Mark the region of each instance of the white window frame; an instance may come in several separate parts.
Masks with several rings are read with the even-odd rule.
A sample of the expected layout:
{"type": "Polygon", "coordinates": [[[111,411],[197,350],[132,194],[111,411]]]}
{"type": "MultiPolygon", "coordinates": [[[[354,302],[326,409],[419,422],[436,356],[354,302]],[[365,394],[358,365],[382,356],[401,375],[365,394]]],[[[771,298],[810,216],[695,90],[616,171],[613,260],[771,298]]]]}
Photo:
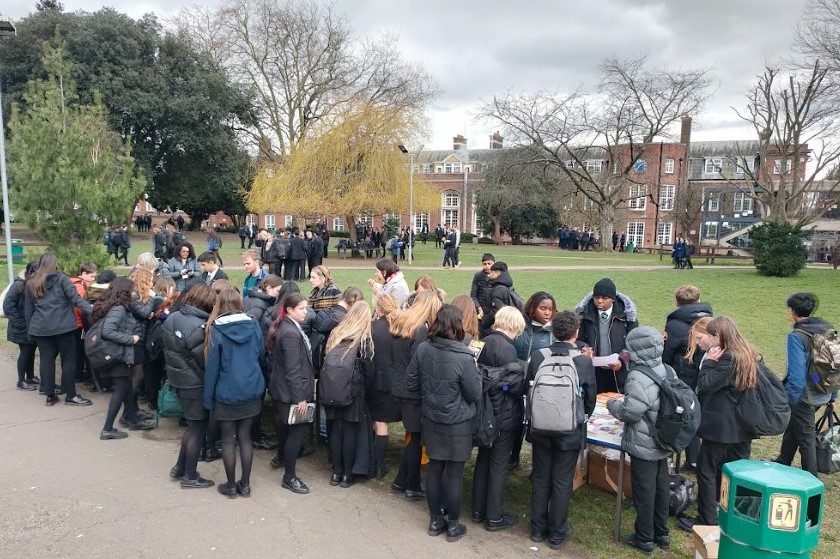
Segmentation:
{"type": "Polygon", "coordinates": [[[660,190],[659,209],[663,211],[670,211],[674,209],[675,197],[675,185],[661,185],[660,190]]]}
{"type": "Polygon", "coordinates": [[[345,221],[343,217],[334,217],[333,220],[333,231],[344,231],[345,225],[345,221]]]}
{"type": "Polygon", "coordinates": [[[444,165],[444,173],[461,173],[461,162],[446,162],[444,165]]]}
{"type": "Polygon", "coordinates": [[[588,160],[584,163],[586,163],[586,171],[592,173],[598,173],[602,172],[603,166],[603,160],[588,160]]]}
{"type": "Polygon", "coordinates": [[[429,224],[429,218],[428,213],[417,213],[413,216],[414,218],[414,229],[415,233],[419,233],[421,231],[424,224],[428,226],[429,224]]]}
{"type": "Polygon", "coordinates": [[[665,162],[665,173],[668,174],[672,174],[674,173],[675,163],[674,159],[670,158],[668,158],[665,162]]]}
{"type": "Polygon", "coordinates": [[[373,216],[364,214],[357,214],[356,219],[356,223],[360,223],[363,226],[373,226],[373,216]]]}
{"type": "Polygon", "coordinates": [[[458,226],[459,209],[455,208],[447,208],[441,210],[441,222],[444,227],[458,226]]]}
{"type": "Polygon", "coordinates": [[[752,213],[754,200],[745,193],[743,192],[736,192],[733,197],[733,213],[748,214],[752,213]]]}
{"type": "Polygon", "coordinates": [[[628,199],[628,209],[635,211],[643,211],[646,209],[647,189],[647,185],[631,184],[628,199]]]}
{"type": "Polygon", "coordinates": [[[442,208],[456,208],[456,209],[460,207],[460,195],[457,191],[451,190],[447,190],[442,193],[442,208]]]}
{"type": "Polygon", "coordinates": [[[294,226],[294,216],[290,215],[285,215],[284,218],[284,228],[289,228],[294,226]]]}
{"type": "Polygon", "coordinates": [[[719,175],[723,167],[723,158],[706,158],[705,163],[704,174],[709,175],[719,175]]]}
{"type": "Polygon", "coordinates": [[[709,192],[706,202],[706,210],[712,212],[720,212],[720,192],[709,192]]]}
{"type": "MultiPolygon", "coordinates": [[[[776,175],[781,175],[781,166],[782,160],[778,159],[774,161],[774,165],[773,174],[776,175]]],[[[786,162],[786,170],[785,175],[790,174],[792,166],[792,161],[789,157],[786,162]]]]}
{"type": "Polygon", "coordinates": [[[639,248],[644,246],[645,222],[641,221],[635,222],[628,222],[626,230],[626,244],[633,242],[635,247],[639,248]]]}
{"type": "Polygon", "coordinates": [[[264,217],[264,223],[265,229],[276,229],[276,218],[275,214],[266,214],[264,217]]]}
{"type": "Polygon", "coordinates": [[[250,213],[246,215],[245,220],[245,224],[249,227],[258,221],[257,216],[257,214],[250,213]]]}
{"type": "Polygon", "coordinates": [[[662,245],[671,245],[673,236],[673,222],[661,222],[658,224],[657,237],[657,244],[662,245]]]}
{"type": "Polygon", "coordinates": [[[708,221],[703,223],[701,229],[702,238],[709,239],[716,239],[718,236],[718,230],[719,224],[715,221],[708,221]]]}

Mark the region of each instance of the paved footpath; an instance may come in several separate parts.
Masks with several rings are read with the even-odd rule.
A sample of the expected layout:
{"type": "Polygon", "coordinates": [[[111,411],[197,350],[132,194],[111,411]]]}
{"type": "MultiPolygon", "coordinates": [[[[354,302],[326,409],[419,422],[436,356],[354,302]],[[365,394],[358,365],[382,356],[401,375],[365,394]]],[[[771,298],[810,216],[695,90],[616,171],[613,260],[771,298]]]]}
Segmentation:
{"type": "MultiPolygon", "coordinates": [[[[569,547],[558,553],[527,538],[527,518],[509,532],[491,534],[468,521],[468,534],[457,543],[448,543],[443,536],[432,538],[425,533],[428,519],[425,503],[410,503],[389,491],[386,484],[370,480],[347,489],[329,487],[326,465],[311,457],[299,461],[299,473],[312,490],[308,496],[295,495],[280,487],[280,473],[269,469],[270,452],[256,451],[252,482],[253,497],[230,500],[219,495],[216,489],[183,490],[167,476],[177,457],[179,430],[173,420],[162,420],[159,430],[132,433],[125,440],[99,441],[108,396],[94,394],[92,407],[69,407],[60,403],[48,409],[36,394],[14,389],[14,363],[10,350],[0,350],[0,448],[4,449],[0,470],[0,558],[175,558],[236,557],[247,559],[270,557],[295,558],[408,558],[423,557],[502,558],[530,556],[579,558],[587,555],[569,547]]],[[[224,479],[222,462],[199,463],[200,474],[218,481],[224,479]]]]}

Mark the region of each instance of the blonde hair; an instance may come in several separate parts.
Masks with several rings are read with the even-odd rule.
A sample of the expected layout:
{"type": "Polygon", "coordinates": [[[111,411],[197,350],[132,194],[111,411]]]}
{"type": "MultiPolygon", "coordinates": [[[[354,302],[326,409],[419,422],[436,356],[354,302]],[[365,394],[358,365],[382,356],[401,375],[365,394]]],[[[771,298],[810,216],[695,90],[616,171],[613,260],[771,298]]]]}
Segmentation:
{"type": "Polygon", "coordinates": [[[363,358],[373,358],[374,350],[371,329],[370,310],[368,303],[362,300],[352,304],[344,318],[332,331],[326,343],[326,351],[328,352],[343,342],[349,339],[350,343],[344,354],[346,356],[348,352],[358,349],[363,358]]]}
{"type": "Polygon", "coordinates": [[[377,297],[376,302],[376,308],[377,312],[380,317],[386,317],[390,323],[394,316],[394,312],[398,310],[399,306],[395,298],[389,294],[384,294],[377,297]]]}
{"type": "Polygon", "coordinates": [[[138,296],[141,303],[146,303],[150,298],[150,291],[153,285],[153,273],[143,268],[135,268],[128,277],[134,282],[134,291],[138,296]]]}
{"type": "Polygon", "coordinates": [[[153,273],[158,269],[159,265],[158,259],[150,252],[143,252],[138,256],[136,266],[137,268],[146,270],[153,273]]]}
{"type": "Polygon", "coordinates": [[[511,333],[516,337],[520,335],[525,330],[525,321],[523,315],[517,308],[510,306],[504,306],[496,313],[493,328],[495,330],[504,330],[511,333]]]}
{"type": "Polygon", "coordinates": [[[257,251],[252,249],[247,249],[249,250],[244,251],[242,255],[242,259],[249,259],[259,264],[260,260],[259,255],[257,251]]]}
{"type": "Polygon", "coordinates": [[[697,351],[698,346],[696,337],[698,333],[706,334],[708,325],[711,321],[713,317],[707,316],[699,319],[693,324],[689,332],[688,341],[688,346],[687,351],[684,357],[687,362],[692,362],[697,351]]]}
{"type": "Polygon", "coordinates": [[[390,324],[390,331],[392,335],[400,338],[407,339],[413,337],[417,330],[425,324],[432,324],[441,308],[442,304],[436,292],[425,291],[417,294],[414,304],[407,309],[398,313],[390,324]]]}
{"type": "Polygon", "coordinates": [[[469,334],[473,339],[477,339],[479,335],[478,320],[475,305],[471,297],[465,294],[459,294],[452,300],[451,304],[459,309],[462,315],[462,324],[465,334],[469,334]]]}
{"type": "Polygon", "coordinates": [[[326,266],[318,265],[311,269],[310,273],[316,273],[325,279],[324,285],[321,289],[325,288],[328,286],[333,285],[333,281],[330,270],[326,266]]]}
{"type": "Polygon", "coordinates": [[[734,366],[734,387],[741,391],[757,387],[758,382],[758,363],[762,358],[758,351],[741,336],[734,323],[729,317],[722,316],[711,319],[707,327],[707,333],[718,336],[721,350],[730,352],[734,366]]]}

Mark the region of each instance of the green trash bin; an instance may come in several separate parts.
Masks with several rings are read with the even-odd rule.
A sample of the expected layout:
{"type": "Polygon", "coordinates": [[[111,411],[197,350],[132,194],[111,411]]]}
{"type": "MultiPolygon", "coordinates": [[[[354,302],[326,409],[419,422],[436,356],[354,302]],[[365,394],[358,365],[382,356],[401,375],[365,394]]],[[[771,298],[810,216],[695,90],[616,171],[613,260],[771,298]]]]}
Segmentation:
{"type": "Polygon", "coordinates": [[[24,242],[23,239],[17,238],[12,238],[11,241],[12,245],[11,249],[13,262],[18,263],[23,262],[24,248],[22,244],[24,242]]]}
{"type": "Polygon", "coordinates": [[[818,546],[824,498],[824,484],[810,473],[772,462],[740,460],[724,465],[721,483],[720,506],[717,514],[721,532],[719,552],[720,559],[732,558],[743,559],[771,558],[781,559],[810,557],[812,550],[818,546]]]}

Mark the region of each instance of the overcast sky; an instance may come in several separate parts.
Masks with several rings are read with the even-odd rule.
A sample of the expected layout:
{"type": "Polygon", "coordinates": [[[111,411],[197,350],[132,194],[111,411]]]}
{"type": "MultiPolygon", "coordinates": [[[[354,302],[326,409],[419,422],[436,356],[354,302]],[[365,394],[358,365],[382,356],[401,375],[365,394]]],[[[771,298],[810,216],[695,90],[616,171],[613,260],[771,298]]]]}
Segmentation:
{"type": "MultiPolygon", "coordinates": [[[[788,52],[793,31],[807,0],[463,0],[459,2],[439,0],[336,0],[336,7],[346,14],[358,36],[370,36],[386,31],[397,33],[406,59],[420,61],[434,74],[444,91],[432,109],[432,136],[425,148],[446,149],[452,146],[452,136],[462,132],[472,148],[486,148],[495,125],[474,120],[472,114],[479,101],[510,90],[571,89],[596,83],[599,62],[610,55],[629,56],[648,53],[657,64],[669,67],[712,66],[717,86],[716,94],[703,115],[696,115],[693,139],[750,139],[750,130],[742,126],[730,107],[743,107],[745,91],[767,64],[777,60],[788,52]]],[[[165,18],[184,6],[195,4],[195,0],[62,0],[66,10],[95,10],[108,5],[135,18],[151,11],[165,18]]],[[[34,0],[1,0],[0,13],[17,20],[33,9],[34,0]]],[[[207,0],[212,5],[220,0],[207,0]]]]}

